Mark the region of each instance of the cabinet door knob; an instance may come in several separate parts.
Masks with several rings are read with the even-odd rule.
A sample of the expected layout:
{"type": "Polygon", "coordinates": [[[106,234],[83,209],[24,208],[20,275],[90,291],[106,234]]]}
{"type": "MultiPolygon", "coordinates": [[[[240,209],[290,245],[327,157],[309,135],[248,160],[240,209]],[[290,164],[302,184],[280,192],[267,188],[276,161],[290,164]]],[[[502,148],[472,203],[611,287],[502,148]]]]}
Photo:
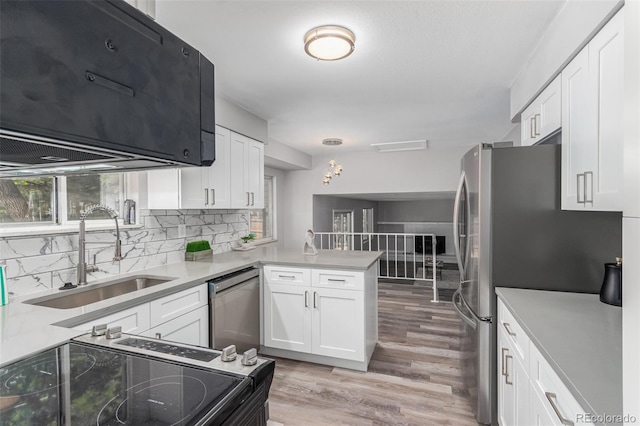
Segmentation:
{"type": "Polygon", "coordinates": [[[245,205],[249,206],[250,204],[250,193],[248,192],[246,192],[247,196],[247,204],[245,205]]]}
{"type": "Polygon", "coordinates": [[[204,188],[205,198],[205,205],[208,205],[209,203],[208,188],[204,188]]]}
{"type": "Polygon", "coordinates": [[[253,207],[255,199],[254,194],[254,192],[251,192],[251,204],[253,207]]]}
{"type": "Polygon", "coordinates": [[[213,187],[211,190],[211,205],[215,205],[216,204],[215,195],[215,190],[213,187]]]}

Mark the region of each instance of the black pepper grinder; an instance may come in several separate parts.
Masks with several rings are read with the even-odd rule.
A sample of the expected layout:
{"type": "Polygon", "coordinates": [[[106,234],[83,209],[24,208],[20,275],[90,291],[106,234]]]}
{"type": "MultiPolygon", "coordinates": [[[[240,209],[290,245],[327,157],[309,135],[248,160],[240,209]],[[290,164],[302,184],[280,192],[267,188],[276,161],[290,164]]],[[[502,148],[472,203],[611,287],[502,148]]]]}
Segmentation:
{"type": "Polygon", "coordinates": [[[616,263],[605,263],[605,272],[602,286],[600,292],[600,300],[601,302],[616,306],[622,306],[622,258],[616,258],[616,263]]]}

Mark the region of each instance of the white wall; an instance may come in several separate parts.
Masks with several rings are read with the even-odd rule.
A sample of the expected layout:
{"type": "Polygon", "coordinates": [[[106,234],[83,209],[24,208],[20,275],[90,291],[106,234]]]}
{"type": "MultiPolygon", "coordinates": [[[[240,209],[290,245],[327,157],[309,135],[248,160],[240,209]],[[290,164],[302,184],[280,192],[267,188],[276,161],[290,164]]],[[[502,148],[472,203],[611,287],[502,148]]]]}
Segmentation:
{"type": "Polygon", "coordinates": [[[338,148],[334,157],[337,162],[343,165],[344,169],[342,176],[333,179],[329,186],[322,185],[322,176],[326,171],[330,157],[314,157],[312,170],[288,171],[283,187],[284,201],[288,211],[283,212],[285,216],[283,239],[287,248],[298,248],[303,240],[305,232],[313,225],[313,194],[322,194],[400,193],[407,192],[455,191],[459,179],[460,159],[471,147],[461,147],[443,148],[439,147],[421,151],[395,152],[390,153],[364,152],[356,152],[340,153],[338,148]]]}
{"type": "Polygon", "coordinates": [[[623,413],[640,420],[640,254],[640,119],[640,47],[640,2],[636,0],[628,0],[624,8],[625,18],[625,103],[624,154],[625,201],[623,215],[623,304],[622,310],[623,322],[623,413]]]}
{"type": "Polygon", "coordinates": [[[624,0],[602,0],[588,1],[568,0],[549,27],[539,42],[537,47],[523,66],[511,88],[511,116],[512,120],[516,119],[521,112],[564,67],[623,4],[624,0]]]}
{"type": "Polygon", "coordinates": [[[289,146],[270,138],[265,146],[265,165],[273,167],[282,170],[292,170],[311,169],[312,165],[312,156],[289,146]]]}
{"type": "Polygon", "coordinates": [[[267,139],[268,126],[266,121],[250,112],[221,97],[215,97],[215,118],[216,124],[251,138],[265,143],[267,139]]]}

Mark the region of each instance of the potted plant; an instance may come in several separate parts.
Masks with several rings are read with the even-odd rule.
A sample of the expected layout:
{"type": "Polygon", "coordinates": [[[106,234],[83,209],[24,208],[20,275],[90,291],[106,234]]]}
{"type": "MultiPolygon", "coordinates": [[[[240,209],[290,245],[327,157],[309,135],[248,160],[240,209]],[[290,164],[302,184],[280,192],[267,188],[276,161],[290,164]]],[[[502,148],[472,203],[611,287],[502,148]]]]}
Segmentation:
{"type": "Polygon", "coordinates": [[[242,243],[245,245],[254,240],[257,234],[253,233],[248,234],[248,235],[241,237],[242,243]]]}

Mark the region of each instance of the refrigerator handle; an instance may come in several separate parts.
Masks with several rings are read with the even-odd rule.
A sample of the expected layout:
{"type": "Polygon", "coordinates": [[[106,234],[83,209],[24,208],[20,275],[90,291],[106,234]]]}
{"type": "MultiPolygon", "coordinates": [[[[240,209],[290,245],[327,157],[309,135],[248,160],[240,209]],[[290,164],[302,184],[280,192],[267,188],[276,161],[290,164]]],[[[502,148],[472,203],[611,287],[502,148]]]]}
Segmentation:
{"type": "MultiPolygon", "coordinates": [[[[461,292],[461,288],[458,288],[454,294],[452,298],[454,305],[455,309],[462,315],[457,304],[456,299],[456,295],[461,302],[461,305],[469,312],[475,321],[482,322],[492,323],[492,317],[482,317],[476,314],[465,299],[461,292]]],[[[465,314],[466,319],[467,318],[465,314]]]]}
{"type": "Polygon", "coordinates": [[[460,180],[458,185],[454,202],[453,223],[453,236],[454,248],[459,270],[461,280],[465,279],[463,263],[460,250],[459,233],[459,211],[462,193],[464,185],[466,178],[464,171],[461,174],[460,180]]]}
{"type": "Polygon", "coordinates": [[[462,305],[459,301],[462,299],[462,295],[460,293],[460,288],[453,294],[452,300],[454,308],[463,321],[475,330],[478,324],[470,317],[464,314],[461,309],[462,305]]]}

